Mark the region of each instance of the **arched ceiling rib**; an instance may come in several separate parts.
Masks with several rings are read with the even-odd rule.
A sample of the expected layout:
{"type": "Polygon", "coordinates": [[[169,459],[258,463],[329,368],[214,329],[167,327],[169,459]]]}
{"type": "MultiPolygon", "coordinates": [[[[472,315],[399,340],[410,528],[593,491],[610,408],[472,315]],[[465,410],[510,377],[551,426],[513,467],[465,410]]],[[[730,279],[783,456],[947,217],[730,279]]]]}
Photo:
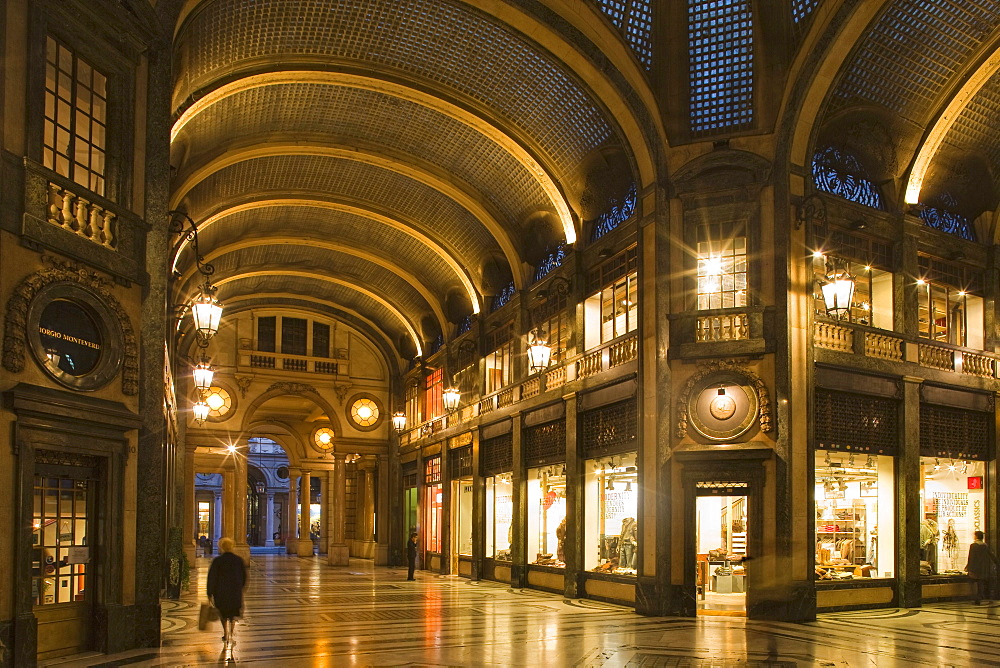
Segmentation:
{"type": "MultiPolygon", "coordinates": [[[[418,225],[350,204],[323,200],[317,194],[314,199],[300,198],[266,199],[229,206],[201,221],[199,227],[205,250],[224,244],[226,239],[270,232],[292,234],[299,233],[305,238],[315,234],[329,235],[355,244],[359,247],[380,248],[391,256],[420,264],[428,282],[448,290],[454,280],[467,295],[476,314],[480,309],[480,298],[472,278],[456,257],[438,241],[420,231],[418,225]]],[[[178,261],[191,244],[183,239],[175,253],[175,271],[184,263],[178,261]]]]}
{"type": "MultiPolygon", "coordinates": [[[[205,261],[212,263],[220,274],[231,274],[240,269],[256,266],[265,262],[289,267],[300,266],[322,266],[326,264],[337,268],[338,275],[349,275],[381,289],[385,294],[395,294],[408,291],[400,281],[417,293],[432,311],[442,332],[448,329],[440,300],[443,295],[436,296],[415,276],[401,269],[386,257],[359,247],[341,242],[301,237],[271,236],[254,238],[245,237],[215,249],[204,256],[205,261]]],[[[183,286],[199,280],[200,274],[192,267],[181,279],[183,286]]],[[[417,311],[423,311],[423,305],[417,303],[417,311]]]]}
{"type": "Polygon", "coordinates": [[[173,142],[179,153],[194,141],[209,146],[256,132],[269,132],[278,118],[285,132],[327,133],[348,145],[353,138],[371,144],[393,146],[396,151],[436,163],[467,180],[509,210],[508,219],[516,225],[527,208],[551,207],[561,222],[566,242],[575,243],[577,234],[573,218],[557,180],[572,178],[572,169],[583,156],[577,156],[574,163],[567,162],[569,156],[549,167],[513,138],[481,118],[453,104],[409,87],[362,75],[309,71],[281,71],[251,76],[223,85],[192,104],[173,125],[173,142]]]}
{"type": "Polygon", "coordinates": [[[219,298],[224,302],[232,296],[265,292],[298,294],[302,295],[323,294],[334,299],[329,300],[359,313],[370,313],[379,317],[382,327],[397,335],[404,334],[413,341],[418,356],[422,354],[422,341],[414,324],[386,298],[369,289],[342,278],[313,271],[278,268],[270,269],[257,269],[230,276],[223,276],[216,279],[215,284],[219,289],[219,298]],[[398,323],[395,328],[391,323],[398,323]]]}

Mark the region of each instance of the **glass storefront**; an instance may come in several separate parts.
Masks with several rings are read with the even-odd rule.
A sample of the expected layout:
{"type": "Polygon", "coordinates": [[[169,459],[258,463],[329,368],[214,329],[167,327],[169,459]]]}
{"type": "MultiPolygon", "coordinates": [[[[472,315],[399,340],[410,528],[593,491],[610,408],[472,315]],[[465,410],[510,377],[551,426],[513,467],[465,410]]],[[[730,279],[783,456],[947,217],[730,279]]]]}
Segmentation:
{"type": "Polygon", "coordinates": [[[983,462],[930,457],[921,457],[921,500],[922,512],[919,538],[921,559],[920,571],[922,575],[945,574],[963,575],[969,546],[974,540],[974,531],[985,530],[986,503],[985,484],[985,466],[983,462]]]}
{"type": "Polygon", "coordinates": [[[443,493],[441,481],[441,457],[433,457],[425,461],[425,484],[424,493],[425,525],[425,535],[424,550],[431,552],[440,553],[442,548],[443,498],[443,493]]]}
{"type": "Polygon", "coordinates": [[[566,508],[566,473],[564,464],[528,469],[528,543],[527,558],[531,564],[565,568],[566,508]]]}
{"type": "Polygon", "coordinates": [[[513,495],[512,476],[509,472],[486,478],[486,527],[485,536],[486,544],[485,555],[500,561],[511,561],[512,526],[513,510],[513,495]]]}
{"type": "Polygon", "coordinates": [[[584,569],[591,571],[635,576],[638,547],[637,514],[638,489],[637,452],[587,460],[585,470],[585,546],[584,569]]]}
{"type": "Polygon", "coordinates": [[[453,481],[453,522],[452,526],[457,528],[453,538],[454,544],[454,552],[460,555],[472,556],[472,544],[473,482],[471,477],[453,481]]]}
{"type": "Polygon", "coordinates": [[[815,454],[816,556],[816,573],[819,580],[837,580],[857,578],[888,578],[894,575],[895,550],[894,541],[894,462],[892,457],[849,452],[820,450],[815,454]]]}
{"type": "Polygon", "coordinates": [[[198,524],[197,533],[198,537],[211,535],[210,533],[211,521],[211,503],[207,501],[198,501],[198,524]]]}

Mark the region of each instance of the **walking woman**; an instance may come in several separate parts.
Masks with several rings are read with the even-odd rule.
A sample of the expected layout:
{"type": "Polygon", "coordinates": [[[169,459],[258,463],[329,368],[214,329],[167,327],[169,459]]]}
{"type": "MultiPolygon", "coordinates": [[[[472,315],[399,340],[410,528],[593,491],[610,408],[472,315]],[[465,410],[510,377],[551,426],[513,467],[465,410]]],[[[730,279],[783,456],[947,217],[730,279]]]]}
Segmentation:
{"type": "Polygon", "coordinates": [[[212,561],[207,578],[207,594],[214,607],[219,611],[219,616],[223,626],[223,639],[225,644],[234,645],[233,635],[236,619],[242,614],[243,600],[243,593],[247,580],[247,569],[245,563],[241,557],[232,552],[234,541],[227,537],[220,539],[218,545],[221,554],[212,561]]]}

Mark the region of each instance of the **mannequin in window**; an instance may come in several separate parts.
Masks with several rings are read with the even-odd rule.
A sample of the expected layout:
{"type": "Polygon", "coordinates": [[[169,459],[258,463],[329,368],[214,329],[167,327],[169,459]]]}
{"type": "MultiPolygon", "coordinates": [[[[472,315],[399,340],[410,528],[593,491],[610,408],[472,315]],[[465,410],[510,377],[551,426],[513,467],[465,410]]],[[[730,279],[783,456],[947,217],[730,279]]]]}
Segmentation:
{"type": "Polygon", "coordinates": [[[932,513],[927,513],[921,523],[920,530],[920,538],[921,560],[928,563],[930,574],[936,574],[938,570],[937,542],[940,533],[936,520],[936,515],[932,513]]]}
{"type": "Polygon", "coordinates": [[[637,524],[635,518],[627,517],[623,519],[618,545],[619,561],[620,568],[635,569],[636,564],[637,528],[637,524]]]}

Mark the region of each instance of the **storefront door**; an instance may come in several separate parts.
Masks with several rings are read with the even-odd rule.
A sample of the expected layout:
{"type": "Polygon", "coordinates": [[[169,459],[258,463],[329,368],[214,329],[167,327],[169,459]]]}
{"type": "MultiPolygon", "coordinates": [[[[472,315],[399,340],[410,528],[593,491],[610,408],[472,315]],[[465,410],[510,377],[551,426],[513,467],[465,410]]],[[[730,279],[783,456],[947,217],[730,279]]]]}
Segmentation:
{"type": "Polygon", "coordinates": [[[731,495],[729,490],[723,491],[712,489],[698,489],[695,512],[696,577],[697,587],[697,615],[745,616],[747,607],[747,563],[743,560],[747,555],[749,519],[748,497],[744,495],[731,495]]]}
{"type": "Polygon", "coordinates": [[[31,588],[34,614],[38,622],[37,653],[39,660],[81,652],[91,647],[95,579],[92,564],[96,563],[95,546],[95,506],[97,471],[89,468],[64,466],[54,468],[38,465],[34,479],[31,588]]]}

